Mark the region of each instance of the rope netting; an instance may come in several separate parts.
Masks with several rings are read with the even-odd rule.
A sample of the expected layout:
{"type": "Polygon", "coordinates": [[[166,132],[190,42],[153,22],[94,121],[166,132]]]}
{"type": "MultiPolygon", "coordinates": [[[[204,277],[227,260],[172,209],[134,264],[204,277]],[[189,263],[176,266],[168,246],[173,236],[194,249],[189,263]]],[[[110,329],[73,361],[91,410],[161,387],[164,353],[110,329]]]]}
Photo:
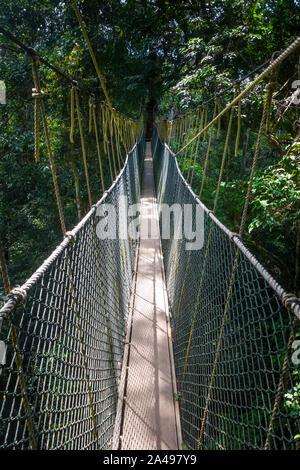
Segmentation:
{"type": "Polygon", "coordinates": [[[159,205],[188,204],[192,206],[193,227],[196,227],[196,205],[202,209],[204,218],[203,234],[204,240],[202,249],[186,250],[187,239],[176,236],[176,218],[171,218],[171,239],[162,239],[162,245],[167,287],[172,316],[174,358],[178,385],[181,414],[181,421],[184,444],[191,449],[296,449],[300,427],[299,388],[299,367],[291,359],[293,342],[299,329],[300,308],[295,299],[289,302],[290,298],[260,264],[243,244],[237,234],[230,232],[196,196],[182,175],[174,154],[161,140],[156,129],[153,142],[154,168],[158,201],[159,205]]]}
{"type": "Polygon", "coordinates": [[[132,239],[101,239],[97,236],[98,210],[104,204],[112,204],[116,211],[116,228],[125,221],[120,216],[119,196],[127,195],[129,205],[139,201],[144,142],[142,138],[128,156],[123,169],[112,186],[36,272],[21,288],[13,290],[8,301],[0,311],[1,327],[1,359],[0,378],[1,400],[0,448],[19,449],[102,449],[109,448],[113,431],[118,395],[118,385],[126,331],[128,304],[130,297],[136,242],[132,239]]]}

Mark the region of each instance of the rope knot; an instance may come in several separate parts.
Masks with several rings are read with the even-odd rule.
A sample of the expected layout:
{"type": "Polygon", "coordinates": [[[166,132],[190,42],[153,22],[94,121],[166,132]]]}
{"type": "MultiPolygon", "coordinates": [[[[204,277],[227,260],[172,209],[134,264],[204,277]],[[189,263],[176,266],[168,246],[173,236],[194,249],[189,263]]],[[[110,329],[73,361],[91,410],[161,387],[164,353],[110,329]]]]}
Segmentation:
{"type": "Polygon", "coordinates": [[[236,232],[231,232],[231,233],[229,237],[231,242],[234,242],[233,238],[236,237],[240,238],[240,235],[236,232]]]}
{"type": "Polygon", "coordinates": [[[74,231],[68,231],[65,233],[65,237],[68,237],[70,241],[71,240],[74,244],[75,240],[75,236],[73,232],[74,231]]]}
{"type": "Polygon", "coordinates": [[[16,303],[20,304],[24,303],[25,300],[27,295],[27,292],[19,286],[18,286],[11,290],[7,296],[9,298],[13,298],[18,302],[16,303]]]}
{"type": "Polygon", "coordinates": [[[292,303],[297,303],[295,304],[300,305],[300,299],[296,297],[293,293],[284,293],[281,297],[283,305],[287,308],[290,308],[292,303]]]}

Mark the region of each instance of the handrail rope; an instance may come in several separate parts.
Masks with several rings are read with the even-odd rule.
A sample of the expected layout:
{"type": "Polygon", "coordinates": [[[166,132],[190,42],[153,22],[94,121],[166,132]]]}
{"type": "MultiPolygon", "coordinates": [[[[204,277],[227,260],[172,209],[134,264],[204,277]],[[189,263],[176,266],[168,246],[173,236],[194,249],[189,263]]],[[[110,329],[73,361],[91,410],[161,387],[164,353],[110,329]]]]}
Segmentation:
{"type": "MultiPolygon", "coordinates": [[[[57,67],[50,63],[46,60],[33,48],[26,45],[17,38],[10,32],[1,27],[0,28],[0,33],[7,37],[10,40],[19,46],[21,50],[15,49],[10,49],[0,44],[0,48],[4,48],[19,53],[23,49],[30,57],[33,55],[38,57],[40,63],[41,63],[55,72],[72,85],[78,86],[78,81],[71,78],[64,72],[57,67]]],[[[121,114],[127,119],[134,121],[135,120],[127,116],[119,111],[117,111],[117,114],[121,114]]]]}
{"type": "Polygon", "coordinates": [[[54,159],[51,146],[46,117],[44,103],[42,99],[40,99],[43,95],[41,91],[39,79],[38,74],[38,57],[33,55],[32,55],[32,70],[34,83],[35,87],[33,91],[33,96],[35,100],[39,99],[39,104],[38,108],[40,109],[42,118],[47,149],[51,169],[55,192],[59,215],[63,236],[66,232],[66,229],[61,199],[59,189],[56,172],[54,159]]]}
{"type": "Polygon", "coordinates": [[[298,37],[289,47],[285,49],[283,53],[278,57],[253,81],[237,96],[228,104],[223,109],[215,118],[211,121],[193,138],[178,151],[177,151],[176,155],[178,155],[182,152],[195,140],[199,138],[202,134],[206,132],[208,128],[212,126],[216,121],[230,110],[234,106],[246,95],[251,91],[256,84],[264,78],[270,73],[277,68],[278,65],[300,46],[300,37],[298,37]]]}
{"type": "MultiPolygon", "coordinates": [[[[80,13],[75,0],[71,0],[72,4],[74,10],[80,26],[85,40],[87,45],[98,77],[105,96],[110,109],[113,115],[115,120],[115,112],[110,100],[102,74],[99,67],[91,44],[87,33],[80,13]]],[[[117,124],[118,131],[125,149],[126,153],[128,152],[128,148],[127,148],[120,128],[117,124]]]]}
{"type": "MultiPolygon", "coordinates": [[[[258,66],[247,74],[239,79],[234,80],[229,86],[217,92],[215,92],[215,96],[219,98],[221,96],[225,93],[231,90],[236,86],[240,86],[242,82],[243,82],[249,78],[249,77],[257,72],[261,69],[265,67],[266,65],[274,60],[274,52],[271,57],[269,59],[259,66],[258,66]]],[[[199,109],[205,104],[207,104],[214,100],[214,97],[211,98],[203,102],[199,105],[197,106],[193,109],[188,111],[181,116],[182,117],[188,114],[194,113],[197,109],[199,109]]],[[[275,54],[278,53],[279,55],[284,52],[285,48],[282,52],[276,51],[275,54]]]]}

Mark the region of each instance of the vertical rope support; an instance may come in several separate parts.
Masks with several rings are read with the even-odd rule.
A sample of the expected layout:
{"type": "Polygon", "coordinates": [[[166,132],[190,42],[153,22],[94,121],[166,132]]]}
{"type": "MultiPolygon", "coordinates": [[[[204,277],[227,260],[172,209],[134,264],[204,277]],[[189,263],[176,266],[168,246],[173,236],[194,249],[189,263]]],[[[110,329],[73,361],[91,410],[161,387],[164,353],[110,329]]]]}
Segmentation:
{"type": "Polygon", "coordinates": [[[88,195],[89,205],[91,208],[92,204],[92,200],[90,186],[88,170],[86,154],[85,145],[84,135],[82,125],[80,110],[79,104],[79,100],[78,96],[77,87],[75,87],[75,100],[77,115],[78,122],[80,134],[82,152],[82,156],[84,165],[85,176],[86,180],[88,195]]]}
{"type": "Polygon", "coordinates": [[[1,238],[0,241],[0,263],[2,276],[4,288],[5,288],[5,293],[6,295],[10,293],[11,287],[8,270],[6,262],[4,253],[1,238]]]}
{"type": "Polygon", "coordinates": [[[104,152],[108,153],[107,154],[108,161],[109,165],[110,176],[111,178],[111,183],[112,183],[114,179],[113,174],[111,161],[109,148],[108,147],[107,128],[107,109],[105,105],[103,103],[102,108],[102,122],[103,134],[104,152]]]}
{"type": "MultiPolygon", "coordinates": [[[[188,344],[186,352],[184,368],[184,375],[185,375],[188,363],[189,358],[189,354],[193,335],[194,327],[196,320],[198,305],[200,300],[200,296],[205,273],[205,271],[211,239],[212,229],[212,219],[211,221],[207,241],[206,247],[202,269],[198,292],[195,305],[193,318],[191,326],[188,344]]],[[[231,108],[231,111],[228,124],[227,132],[219,174],[219,177],[215,197],[214,203],[213,212],[215,212],[217,205],[219,194],[223,173],[228,148],[229,138],[231,131],[232,121],[234,112],[234,108],[231,108]]]]}
{"type": "MultiPolygon", "coordinates": [[[[269,132],[270,128],[270,120],[272,103],[274,84],[274,82],[272,81],[271,80],[267,86],[266,108],[266,121],[265,128],[267,133],[269,132]]],[[[274,76],[274,74],[272,74],[272,79],[274,76]]]]}
{"type": "Polygon", "coordinates": [[[298,321],[297,317],[295,315],[292,325],[291,331],[289,337],[286,354],[285,355],[279,381],[277,387],[277,389],[271,416],[264,448],[264,450],[270,450],[270,441],[276,418],[282,396],[284,381],[288,370],[289,360],[291,353],[292,345],[296,328],[298,321]]]}
{"type": "MultiPolygon", "coordinates": [[[[192,165],[190,165],[189,170],[189,172],[187,178],[188,182],[190,179],[190,184],[192,184],[197,156],[197,142],[194,141],[192,145],[191,151],[192,159],[192,165]],[[195,148],[196,145],[196,150],[195,148]]],[[[193,129],[193,134],[194,132],[194,130],[198,128],[199,123],[200,119],[200,111],[199,108],[196,112],[195,121],[193,129]]]]}
{"type": "Polygon", "coordinates": [[[118,168],[117,170],[116,162],[114,146],[114,141],[113,122],[113,117],[111,113],[109,120],[110,138],[111,152],[112,150],[113,164],[114,168],[115,176],[116,177],[118,173],[118,168]]]}
{"type": "Polygon", "coordinates": [[[92,130],[92,116],[93,110],[92,110],[94,103],[94,97],[90,95],[88,103],[89,115],[88,124],[88,133],[91,134],[92,130]]]}
{"type": "MultiPolygon", "coordinates": [[[[45,137],[47,149],[52,175],[54,186],[59,215],[63,235],[65,236],[66,230],[63,212],[61,200],[57,178],[55,166],[54,159],[51,146],[46,117],[44,103],[41,98],[39,101],[39,108],[41,111],[43,125],[45,137]]],[[[34,96],[36,99],[36,95],[43,96],[41,91],[40,84],[38,76],[38,68],[37,70],[38,59],[34,54],[32,57],[32,66],[33,78],[35,87],[34,96]]]]}
{"type": "MultiPolygon", "coordinates": [[[[208,109],[206,104],[204,107],[204,129],[207,125],[208,115],[208,109]]],[[[204,131],[203,135],[204,141],[206,138],[206,131],[204,131]]]]}
{"type": "Polygon", "coordinates": [[[18,346],[18,336],[16,327],[13,323],[10,314],[9,316],[9,321],[11,329],[10,335],[15,353],[15,362],[17,367],[18,379],[18,383],[20,388],[22,404],[26,418],[26,425],[29,437],[30,444],[31,450],[36,450],[37,446],[35,434],[33,418],[32,417],[30,404],[29,402],[27,388],[25,379],[25,375],[23,370],[22,365],[21,353],[18,346]]]}
{"type": "MultiPolygon", "coordinates": [[[[238,156],[239,144],[240,137],[241,123],[241,98],[238,102],[238,107],[237,126],[237,131],[235,143],[235,152],[234,154],[236,158],[238,156]]],[[[239,96],[240,92],[240,88],[238,84],[236,87],[236,92],[239,96]]]]}
{"type": "Polygon", "coordinates": [[[215,358],[212,371],[209,384],[207,397],[203,415],[198,442],[198,450],[200,449],[203,442],[206,421],[207,419],[208,408],[210,401],[214,383],[215,376],[223,339],[225,326],[226,324],[228,311],[233,287],[234,283],[235,275],[237,269],[240,251],[237,247],[236,251],[234,263],[230,280],[228,292],[222,319],[222,324],[219,335],[216,352],[215,358]]]}
{"type": "Polygon", "coordinates": [[[231,133],[232,124],[234,112],[234,107],[231,107],[226,137],[224,147],[220,170],[219,174],[219,178],[216,191],[214,204],[213,211],[215,211],[219,194],[225,164],[228,148],[230,135],[231,133]]]}
{"type": "MultiPolygon", "coordinates": [[[[201,107],[200,128],[200,130],[202,130],[204,122],[204,109],[205,108],[201,107]]],[[[196,162],[196,158],[197,158],[200,141],[200,139],[198,139],[194,141],[196,143],[195,156],[195,164],[196,162]]],[[[193,170],[190,183],[192,186],[192,183],[194,175],[195,166],[194,165],[193,170]]]]}
{"type": "MultiPolygon", "coordinates": [[[[93,236],[95,253],[96,265],[99,282],[99,288],[101,292],[101,297],[104,299],[103,285],[102,281],[101,268],[100,269],[101,264],[97,240],[96,227],[96,223],[93,226],[93,236]]],[[[114,361],[114,356],[111,338],[111,336],[108,317],[106,311],[105,307],[103,307],[105,320],[106,325],[105,326],[107,339],[108,343],[111,367],[117,385],[117,375],[115,370],[114,361]]],[[[120,295],[119,290],[117,285],[118,292],[119,311],[120,313],[120,295]]]]}
{"type": "Polygon", "coordinates": [[[40,148],[40,143],[39,122],[39,115],[40,101],[42,98],[42,91],[38,92],[36,88],[32,88],[32,97],[34,97],[34,147],[35,163],[39,163],[40,160],[39,156],[40,148]]]}
{"type": "Polygon", "coordinates": [[[74,120],[75,122],[74,115],[74,99],[75,89],[73,85],[70,91],[70,137],[70,143],[73,144],[74,142],[74,120]]]}
{"type": "Polygon", "coordinates": [[[118,163],[120,169],[120,171],[122,166],[121,162],[121,158],[120,145],[119,132],[118,134],[117,129],[115,121],[114,120],[114,124],[115,142],[117,155],[118,163]]]}
{"type": "Polygon", "coordinates": [[[79,319],[78,309],[75,294],[75,290],[72,276],[71,265],[69,255],[67,251],[66,258],[67,272],[70,284],[70,291],[72,298],[72,305],[74,310],[75,318],[75,326],[80,348],[80,354],[82,359],[84,374],[84,378],[86,383],[88,394],[89,400],[89,404],[95,439],[96,439],[97,443],[99,439],[96,419],[95,406],[93,400],[92,394],[92,390],[90,384],[87,361],[84,349],[84,346],[79,319]]]}
{"type": "Polygon", "coordinates": [[[105,190],[104,178],[102,163],[102,159],[101,155],[99,139],[98,132],[96,116],[96,107],[95,100],[93,100],[91,112],[93,122],[94,126],[94,131],[95,135],[97,152],[98,160],[99,165],[100,179],[102,190],[103,194],[105,190]]]}
{"type": "Polygon", "coordinates": [[[252,164],[246,196],[244,205],[243,212],[240,224],[239,236],[242,237],[245,225],[246,219],[249,203],[254,176],[260,148],[261,140],[263,133],[265,123],[266,119],[267,109],[267,100],[264,105],[260,126],[257,138],[255,150],[253,158],[252,164]]]}
{"type": "MultiPolygon", "coordinates": [[[[112,113],[114,119],[116,119],[115,113],[112,106],[106,87],[104,80],[96,59],[94,52],[87,33],[81,16],[75,0],[71,0],[72,4],[74,10],[80,26],[85,40],[89,50],[90,54],[92,60],[98,77],[109,107],[112,113]]],[[[121,139],[124,145],[127,154],[128,149],[127,148],[120,128],[117,123],[118,131],[121,139]]]]}
{"type": "MultiPolygon", "coordinates": [[[[217,121],[218,125],[217,130],[217,139],[221,138],[220,137],[221,125],[221,118],[219,117],[217,121]]],[[[221,101],[219,97],[215,98],[217,99],[217,113],[218,115],[221,111],[221,101]]]]}
{"type": "MultiPolygon", "coordinates": [[[[185,119],[185,132],[184,130],[185,135],[184,140],[188,139],[188,135],[190,131],[190,117],[188,114],[185,119]]],[[[183,171],[184,171],[188,154],[188,151],[189,147],[186,147],[186,150],[184,155],[183,164],[183,171]]]]}
{"type": "MultiPolygon", "coordinates": [[[[207,169],[209,158],[212,140],[213,134],[213,125],[209,130],[210,133],[209,136],[208,144],[206,154],[203,170],[203,174],[202,177],[200,190],[199,194],[199,198],[201,198],[205,180],[207,169]]],[[[215,100],[213,115],[213,119],[214,119],[216,114],[217,108],[217,101],[215,100]]]]}

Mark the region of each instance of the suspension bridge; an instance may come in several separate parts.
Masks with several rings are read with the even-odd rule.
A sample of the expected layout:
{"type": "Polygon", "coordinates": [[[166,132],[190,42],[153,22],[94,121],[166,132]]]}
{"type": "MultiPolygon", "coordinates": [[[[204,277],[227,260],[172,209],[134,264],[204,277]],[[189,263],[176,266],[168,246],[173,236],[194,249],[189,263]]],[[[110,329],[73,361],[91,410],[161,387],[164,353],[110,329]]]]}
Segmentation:
{"type": "MultiPolygon", "coordinates": [[[[238,234],[231,231],[215,216],[224,173],[234,112],[240,117],[243,98],[272,74],[300,44],[299,37],[243,89],[236,87],[232,101],[222,108],[216,95],[211,120],[204,106],[169,123],[161,122],[154,126],[151,139],[146,141],[142,121],[129,120],[112,108],[100,70],[78,9],[74,8],[85,37],[99,79],[106,96],[106,103],[98,106],[92,95],[89,105],[89,129],[95,137],[102,197],[93,205],[89,182],[89,170],[77,86],[73,81],[70,99],[71,106],[70,141],[74,141],[76,110],[90,209],[71,232],[66,228],[39,74],[39,57],[31,48],[27,51],[32,59],[34,88],[35,158],[39,161],[39,117],[42,122],[60,220],[64,239],[23,286],[12,288],[3,256],[1,264],[7,300],[0,310],[0,368],[1,399],[0,449],[122,449],[296,449],[300,431],[299,400],[299,370],[292,360],[293,344],[299,330],[300,308],[299,299],[282,288],[243,243],[247,212],[262,136],[268,121],[273,88],[268,85],[238,234]],[[204,240],[201,250],[185,250],[185,239],[176,237],[176,222],[171,218],[170,239],[161,238],[161,204],[190,204],[193,208],[200,207],[204,214],[204,240]],[[140,203],[139,226],[152,227],[151,237],[98,237],[97,228],[101,211],[110,203],[115,209],[115,220],[117,231],[132,220],[128,214],[126,222],[118,202],[120,196],[126,196],[130,205],[140,203]],[[222,116],[228,119],[212,211],[202,202],[201,196],[208,170],[212,140],[218,133],[222,116]],[[197,195],[192,188],[196,161],[200,162],[203,172],[202,185],[197,195]],[[111,186],[106,190],[103,176],[104,157],[111,177],[111,186]],[[99,123],[100,114],[104,155],[100,148],[99,123]],[[206,153],[200,153],[201,138],[206,140],[206,153]]],[[[238,149],[239,130],[234,143],[238,149]]]]}

